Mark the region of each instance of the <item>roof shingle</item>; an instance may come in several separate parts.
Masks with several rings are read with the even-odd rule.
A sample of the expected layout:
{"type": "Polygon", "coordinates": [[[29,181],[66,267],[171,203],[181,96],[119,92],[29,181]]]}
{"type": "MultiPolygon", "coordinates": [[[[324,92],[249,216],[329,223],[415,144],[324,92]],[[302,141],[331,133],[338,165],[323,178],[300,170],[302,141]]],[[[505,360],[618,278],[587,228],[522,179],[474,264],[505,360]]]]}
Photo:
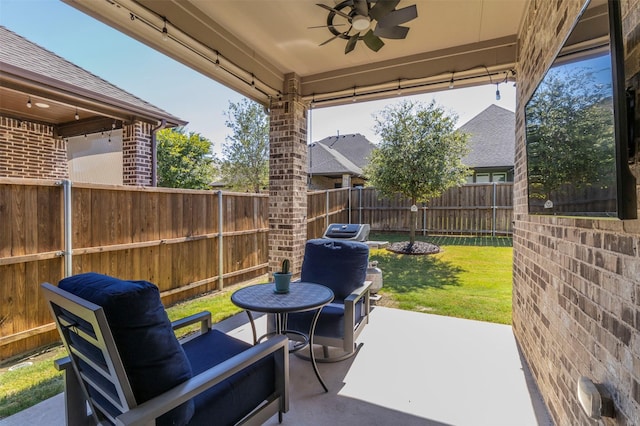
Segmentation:
{"type": "Polygon", "coordinates": [[[54,80],[94,93],[102,98],[107,97],[147,111],[156,115],[160,118],[165,118],[178,123],[187,123],[160,108],[125,91],[103,79],[17,34],[3,26],[0,26],[0,71],[5,64],[54,80]]]}
{"type": "Polygon", "coordinates": [[[514,166],[515,150],[515,113],[496,105],[492,104],[458,129],[470,135],[469,144],[470,153],[461,160],[466,165],[473,168],[486,167],[510,167],[514,166]]]}
{"type": "Polygon", "coordinates": [[[360,134],[347,134],[342,135],[327,137],[310,145],[308,159],[310,173],[318,175],[335,175],[348,174],[360,176],[363,174],[362,168],[368,163],[368,156],[376,146],[360,134]]]}

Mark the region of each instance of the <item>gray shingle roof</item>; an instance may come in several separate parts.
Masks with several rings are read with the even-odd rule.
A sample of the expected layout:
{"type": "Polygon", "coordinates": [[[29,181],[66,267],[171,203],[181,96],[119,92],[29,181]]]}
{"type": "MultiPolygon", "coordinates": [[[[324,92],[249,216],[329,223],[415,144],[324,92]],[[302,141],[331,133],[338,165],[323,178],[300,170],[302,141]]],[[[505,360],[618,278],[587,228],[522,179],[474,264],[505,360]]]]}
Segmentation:
{"type": "Polygon", "coordinates": [[[363,172],[362,169],[367,163],[367,158],[375,146],[361,134],[348,134],[328,137],[309,145],[309,153],[308,157],[310,173],[318,175],[335,175],[348,174],[361,176],[363,172]]]}
{"type": "Polygon", "coordinates": [[[470,153],[461,161],[466,165],[473,168],[486,167],[510,167],[514,166],[515,148],[515,113],[494,104],[490,106],[460,127],[461,131],[470,134],[469,143],[470,153]]]}
{"type": "Polygon", "coordinates": [[[186,122],[155,106],[123,90],[103,79],[76,65],[0,25],[0,71],[5,64],[54,80],[94,93],[99,98],[106,97],[156,115],[160,118],[165,118],[173,122],[186,124],[186,122]]]}

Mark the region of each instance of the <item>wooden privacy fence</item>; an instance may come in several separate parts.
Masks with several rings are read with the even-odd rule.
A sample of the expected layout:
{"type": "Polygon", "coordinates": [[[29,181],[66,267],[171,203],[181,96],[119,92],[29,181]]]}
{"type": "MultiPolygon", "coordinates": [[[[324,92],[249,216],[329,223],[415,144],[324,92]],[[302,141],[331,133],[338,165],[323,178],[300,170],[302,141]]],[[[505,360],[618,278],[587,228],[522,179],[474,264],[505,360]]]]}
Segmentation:
{"type": "Polygon", "coordinates": [[[66,275],[94,271],[124,278],[148,280],[158,285],[165,305],[264,274],[268,268],[268,195],[77,184],[71,185],[61,182],[1,178],[0,183],[0,360],[57,340],[57,335],[49,313],[40,293],[39,284],[46,281],[56,283],[66,275]]]}
{"type": "MultiPolygon", "coordinates": [[[[0,360],[20,354],[57,340],[58,336],[40,292],[39,284],[46,281],[56,283],[65,276],[91,271],[132,279],[144,279],[157,284],[166,305],[265,274],[268,270],[268,195],[186,190],[79,184],[38,180],[0,178],[0,360]]],[[[481,234],[504,235],[512,232],[512,184],[475,184],[452,189],[426,206],[419,206],[419,230],[424,233],[481,234]]],[[[321,237],[330,223],[369,223],[373,231],[409,231],[410,202],[402,197],[379,198],[375,189],[345,189],[308,192],[307,223],[307,239],[321,237]]]]}
{"type": "Polygon", "coordinates": [[[349,188],[308,192],[307,199],[307,239],[320,238],[330,223],[349,223],[350,211],[350,192],[349,188]]]}
{"type": "MultiPolygon", "coordinates": [[[[488,184],[470,184],[449,189],[441,196],[433,199],[427,203],[418,205],[416,230],[424,234],[455,234],[478,235],[511,235],[513,230],[513,183],[490,183],[488,184]]],[[[409,199],[398,195],[390,198],[381,197],[375,188],[359,188],[351,191],[351,208],[350,217],[352,223],[368,223],[374,231],[410,231],[411,203],[409,199]]]]}

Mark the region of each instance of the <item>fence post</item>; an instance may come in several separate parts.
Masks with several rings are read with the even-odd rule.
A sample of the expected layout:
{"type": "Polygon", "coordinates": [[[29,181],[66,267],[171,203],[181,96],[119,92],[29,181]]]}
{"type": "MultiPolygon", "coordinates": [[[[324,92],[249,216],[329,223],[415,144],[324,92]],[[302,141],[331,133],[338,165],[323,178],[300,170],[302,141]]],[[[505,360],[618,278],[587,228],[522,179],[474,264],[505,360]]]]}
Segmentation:
{"type": "Polygon", "coordinates": [[[426,203],[423,203],[423,226],[422,228],[423,232],[423,236],[426,236],[427,232],[427,208],[426,203]]]}
{"type": "Polygon", "coordinates": [[[352,192],[351,185],[348,189],[348,223],[351,224],[352,222],[351,213],[352,215],[351,202],[351,190],[352,192]]]}
{"type": "Polygon", "coordinates": [[[363,188],[360,186],[358,187],[359,193],[359,200],[358,219],[358,223],[361,224],[362,224],[362,192],[363,188]]]}
{"type": "Polygon", "coordinates": [[[63,187],[63,206],[64,214],[63,212],[64,224],[64,249],[63,253],[64,259],[64,273],[65,277],[73,276],[72,265],[72,252],[73,248],[72,235],[72,200],[71,193],[72,181],[66,179],[56,182],[63,187]]]}
{"type": "Polygon", "coordinates": [[[329,190],[326,190],[325,209],[325,229],[328,229],[329,223],[330,203],[329,190]]]}
{"type": "Polygon", "coordinates": [[[497,183],[493,182],[493,203],[492,210],[493,208],[492,229],[492,236],[495,237],[496,235],[496,229],[497,207],[497,183]]]}
{"type": "Polygon", "coordinates": [[[223,227],[224,223],[223,216],[223,194],[221,190],[218,193],[218,226],[219,230],[218,237],[218,272],[219,276],[218,281],[218,289],[219,291],[223,290],[224,286],[223,280],[224,268],[223,263],[224,259],[223,248],[224,250],[223,237],[223,227]]]}

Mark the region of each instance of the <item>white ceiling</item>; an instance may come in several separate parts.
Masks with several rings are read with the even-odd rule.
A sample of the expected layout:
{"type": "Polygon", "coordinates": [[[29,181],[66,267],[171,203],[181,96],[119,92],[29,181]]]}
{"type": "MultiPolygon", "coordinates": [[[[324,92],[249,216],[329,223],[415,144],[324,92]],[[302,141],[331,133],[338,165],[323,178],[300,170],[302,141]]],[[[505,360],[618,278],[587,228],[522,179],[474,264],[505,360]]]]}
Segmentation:
{"type": "Polygon", "coordinates": [[[392,87],[419,85],[413,92],[436,90],[447,84],[453,73],[457,86],[483,83],[513,76],[506,71],[513,68],[516,61],[516,38],[529,0],[401,0],[397,9],[416,4],[419,17],[403,25],[410,28],[406,39],[398,40],[383,39],[385,45],[377,52],[370,51],[361,40],[350,54],[344,55],[346,40],[337,38],[323,46],[318,46],[332,36],[328,28],[307,28],[326,24],[328,11],[315,4],[320,2],[333,7],[337,3],[332,0],[62,0],[253,99],[266,103],[268,95],[274,96],[279,91],[284,92],[283,84],[286,74],[295,73],[301,78],[300,94],[307,99],[334,99],[355,89],[358,95],[392,87]],[[169,41],[161,39],[165,18],[169,41]],[[222,72],[214,65],[217,58],[228,72],[222,72]],[[259,90],[251,89],[252,80],[259,90]]]}

